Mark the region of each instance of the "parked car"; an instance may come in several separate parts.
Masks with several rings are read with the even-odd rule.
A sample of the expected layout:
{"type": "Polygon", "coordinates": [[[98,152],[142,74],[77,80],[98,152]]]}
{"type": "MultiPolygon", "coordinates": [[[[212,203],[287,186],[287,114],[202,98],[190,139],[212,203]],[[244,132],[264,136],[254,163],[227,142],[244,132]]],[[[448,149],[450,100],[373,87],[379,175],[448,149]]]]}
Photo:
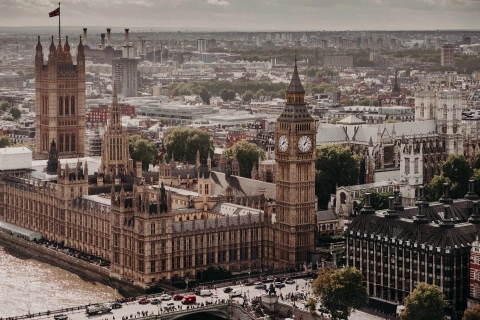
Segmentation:
{"type": "Polygon", "coordinates": [[[182,300],[184,297],[183,295],[179,294],[174,294],[172,297],[172,299],[176,301],[178,300],[182,300]]]}
{"type": "Polygon", "coordinates": [[[294,284],[295,282],[295,280],[289,278],[284,282],[287,284],[294,284]]]}
{"type": "Polygon", "coordinates": [[[174,307],[175,306],[174,302],[169,302],[165,305],[168,307],[174,307]]]}
{"type": "Polygon", "coordinates": [[[266,284],[264,284],[260,282],[259,284],[256,284],[254,288],[257,289],[262,289],[262,290],[266,288],[266,284]]]}
{"type": "Polygon", "coordinates": [[[140,304],[149,304],[150,302],[150,300],[145,298],[141,298],[138,302],[140,304]]]}
{"type": "Polygon", "coordinates": [[[225,293],[230,293],[233,289],[231,287],[227,287],[223,290],[224,292],[225,293]]]}
{"type": "Polygon", "coordinates": [[[112,309],[117,309],[122,308],[122,304],[117,302],[115,302],[111,304],[112,309]]]}
{"type": "Polygon", "coordinates": [[[170,300],[172,297],[170,295],[166,294],[162,294],[160,297],[161,300],[164,301],[170,300]]]}
{"type": "Polygon", "coordinates": [[[58,315],[54,315],[54,319],[57,320],[68,320],[68,316],[64,314],[56,314],[58,315]]]}
{"type": "Polygon", "coordinates": [[[280,282],[275,282],[274,285],[275,288],[282,288],[286,286],[284,283],[280,282]]]}
{"type": "Polygon", "coordinates": [[[156,299],[152,299],[150,302],[152,305],[156,305],[160,303],[160,300],[155,298],[156,299]]]}

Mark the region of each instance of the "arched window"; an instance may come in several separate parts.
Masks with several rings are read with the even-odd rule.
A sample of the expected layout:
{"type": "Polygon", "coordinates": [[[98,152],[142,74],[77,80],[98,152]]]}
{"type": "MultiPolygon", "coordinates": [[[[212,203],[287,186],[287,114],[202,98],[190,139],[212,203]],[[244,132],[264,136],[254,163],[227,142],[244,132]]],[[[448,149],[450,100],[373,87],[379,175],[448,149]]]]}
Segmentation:
{"type": "Polygon", "coordinates": [[[69,97],[65,97],[65,107],[68,107],[69,105],[69,97]]]}
{"type": "Polygon", "coordinates": [[[71,151],[76,151],[76,144],[75,133],[72,133],[71,136],[71,151]]]}
{"type": "Polygon", "coordinates": [[[64,148],[64,136],[65,135],[61,134],[59,136],[59,152],[63,152],[64,148]]]}
{"type": "Polygon", "coordinates": [[[63,115],[63,98],[61,97],[59,97],[59,106],[58,104],[59,115],[63,115]]]}
{"type": "Polygon", "coordinates": [[[445,103],[443,106],[443,120],[447,120],[447,106],[445,103]]]}
{"type": "Polygon", "coordinates": [[[67,99],[66,97],[65,104],[65,115],[68,115],[69,113],[69,112],[68,97],[67,99]]]}
{"type": "Polygon", "coordinates": [[[420,110],[420,117],[423,118],[424,116],[424,105],[425,104],[421,103],[420,110]]]}
{"type": "Polygon", "coordinates": [[[430,119],[434,119],[434,108],[433,104],[430,104],[430,119]]]}
{"type": "Polygon", "coordinates": [[[71,99],[71,114],[74,115],[75,113],[75,97],[72,96],[71,99]]]}
{"type": "Polygon", "coordinates": [[[70,150],[70,136],[69,134],[65,134],[65,152],[69,152],[70,150]]]}

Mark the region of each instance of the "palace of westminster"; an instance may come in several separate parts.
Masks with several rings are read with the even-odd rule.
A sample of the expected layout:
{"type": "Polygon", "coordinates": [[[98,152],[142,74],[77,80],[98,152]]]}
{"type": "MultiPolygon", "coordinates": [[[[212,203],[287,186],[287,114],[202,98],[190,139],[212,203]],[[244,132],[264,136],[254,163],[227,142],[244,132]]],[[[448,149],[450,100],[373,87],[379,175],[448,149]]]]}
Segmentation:
{"type": "MultiPolygon", "coordinates": [[[[217,265],[234,272],[269,270],[300,270],[314,263],[315,240],[318,228],[315,189],[315,148],[333,129],[316,125],[306,106],[304,89],[299,79],[296,62],[291,81],[286,91],[286,105],[275,126],[275,184],[239,177],[234,165],[223,172],[213,171],[210,157],[203,162],[198,155],[196,165],[188,170],[188,177],[196,176],[196,188],[181,188],[177,178],[180,174],[174,160],[159,162],[157,175],[142,171],[141,164],[130,160],[127,134],[121,123],[121,112],[114,89],[108,124],[103,140],[101,161],[93,174],[89,172],[89,163],[84,156],[85,118],[85,62],[84,47],[80,38],[75,65],[72,60],[68,39],[55,45],[52,37],[46,65],[39,37],[35,55],[36,111],[36,162],[43,165],[3,172],[0,182],[0,220],[41,233],[44,238],[110,261],[111,276],[131,281],[143,288],[158,282],[186,278],[201,278],[201,273],[210,266],[217,265]]],[[[420,280],[442,286],[453,313],[463,310],[469,298],[474,304],[480,293],[480,280],[472,282],[470,274],[480,268],[480,244],[475,241],[480,219],[477,197],[471,189],[465,200],[451,201],[447,188],[439,204],[430,205],[424,199],[421,185],[438,171],[438,163],[450,154],[463,154],[466,150],[458,123],[461,108],[455,91],[441,92],[419,92],[415,115],[426,132],[409,134],[401,124],[372,134],[360,126],[342,130],[351,139],[340,142],[352,146],[352,151],[362,154],[367,165],[366,178],[375,168],[382,168],[391,162],[400,169],[405,180],[401,195],[398,190],[389,210],[376,212],[368,206],[352,220],[346,231],[346,265],[361,269],[370,296],[402,302],[420,280]],[[415,207],[407,207],[401,196],[414,198],[415,207]],[[470,251],[478,252],[478,257],[471,258],[470,251]]],[[[474,280],[480,279],[476,271],[474,280]]]]}

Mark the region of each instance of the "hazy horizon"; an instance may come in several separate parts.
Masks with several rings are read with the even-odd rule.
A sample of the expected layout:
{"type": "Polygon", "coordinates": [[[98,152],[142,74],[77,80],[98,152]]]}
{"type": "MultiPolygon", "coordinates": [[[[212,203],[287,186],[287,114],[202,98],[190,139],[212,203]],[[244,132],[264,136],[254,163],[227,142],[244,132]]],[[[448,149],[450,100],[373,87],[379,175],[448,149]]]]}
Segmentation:
{"type": "MultiPolygon", "coordinates": [[[[480,14],[480,0],[403,0],[399,1],[387,0],[293,0],[109,0],[70,0],[61,3],[61,17],[62,27],[115,28],[132,28],[146,31],[150,29],[174,31],[266,31],[356,31],[469,30],[474,31],[479,29],[478,18],[480,14]]],[[[58,26],[58,17],[49,18],[48,13],[58,7],[58,1],[50,0],[0,0],[0,24],[2,28],[54,28],[58,26]]]]}

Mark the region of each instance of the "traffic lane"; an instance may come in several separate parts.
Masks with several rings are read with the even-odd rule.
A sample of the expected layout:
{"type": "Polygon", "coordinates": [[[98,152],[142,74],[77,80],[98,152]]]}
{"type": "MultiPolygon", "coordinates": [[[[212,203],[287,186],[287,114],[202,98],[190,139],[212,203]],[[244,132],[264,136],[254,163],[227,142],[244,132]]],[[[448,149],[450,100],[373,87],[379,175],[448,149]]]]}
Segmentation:
{"type": "MultiPolygon", "coordinates": [[[[135,319],[135,315],[138,318],[142,311],[151,314],[157,314],[167,306],[167,303],[172,302],[178,311],[180,305],[184,311],[188,305],[182,305],[180,301],[171,300],[160,302],[162,303],[157,305],[147,304],[140,304],[136,301],[125,303],[122,304],[122,308],[114,309],[109,313],[96,315],[92,316],[88,316],[84,310],[75,311],[74,313],[70,312],[64,312],[71,320],[89,319],[111,319],[120,320],[124,317],[135,319]]],[[[196,304],[199,305],[206,302],[214,303],[218,300],[229,299],[229,294],[222,291],[227,287],[220,287],[212,290],[213,294],[212,296],[196,296],[196,304]]],[[[305,279],[297,279],[297,283],[289,284],[285,284],[285,288],[276,288],[277,295],[281,293],[285,298],[286,294],[309,289],[310,285],[306,286],[307,280],[305,279]],[[298,290],[296,290],[296,285],[298,285],[298,290]]],[[[230,286],[233,290],[238,289],[242,289],[242,297],[252,298],[265,293],[265,291],[260,289],[256,289],[252,286],[233,285],[230,286]]],[[[151,294],[148,298],[150,300],[156,298],[159,299],[160,294],[155,294],[154,298],[151,294]]],[[[271,283],[265,283],[268,289],[271,283]]],[[[191,293],[185,293],[181,295],[187,295],[191,293]]],[[[297,306],[304,307],[299,304],[297,302],[297,306]]],[[[53,315],[47,318],[53,319],[53,315]]]]}

